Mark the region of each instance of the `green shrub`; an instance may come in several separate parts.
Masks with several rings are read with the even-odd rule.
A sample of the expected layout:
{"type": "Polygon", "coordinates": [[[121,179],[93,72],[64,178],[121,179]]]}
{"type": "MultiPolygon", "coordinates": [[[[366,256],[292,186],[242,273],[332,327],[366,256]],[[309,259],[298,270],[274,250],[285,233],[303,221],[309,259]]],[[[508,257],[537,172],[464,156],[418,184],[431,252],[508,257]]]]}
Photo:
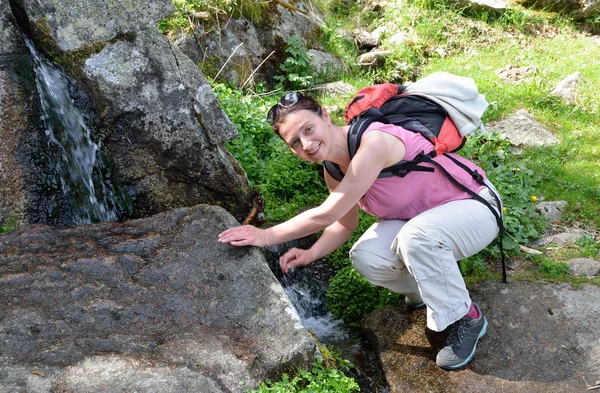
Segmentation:
{"type": "Polygon", "coordinates": [[[399,302],[401,295],[395,293],[384,288],[375,286],[370,283],[364,278],[351,266],[346,266],[337,272],[334,278],[330,280],[327,295],[327,305],[329,310],[338,318],[342,320],[352,327],[357,327],[363,317],[373,310],[390,304],[394,304],[399,302]]]}
{"type": "Polygon", "coordinates": [[[325,258],[328,263],[332,265],[335,270],[338,270],[349,265],[350,263],[349,252],[352,246],[369,227],[378,220],[378,218],[370,215],[361,210],[359,212],[359,225],[351,237],[347,242],[325,258]]]}
{"type": "Polygon", "coordinates": [[[313,82],[311,66],[311,57],[307,50],[303,45],[299,37],[293,35],[288,42],[285,50],[289,55],[280,66],[283,75],[278,75],[273,78],[279,82],[276,88],[281,89],[301,90],[311,86],[313,82]]]}
{"type": "MultiPolygon", "coordinates": [[[[253,390],[247,391],[247,393],[350,393],[360,391],[358,384],[352,378],[345,376],[343,372],[337,369],[326,367],[320,360],[313,362],[311,370],[299,370],[299,374],[291,379],[287,374],[284,374],[281,381],[275,382],[268,380],[263,382],[253,390]]],[[[341,364],[348,369],[348,362],[346,361],[341,364]]]]}
{"type": "MultiPolygon", "coordinates": [[[[495,134],[481,134],[469,138],[466,146],[459,153],[470,159],[481,167],[485,171],[487,176],[496,187],[503,198],[504,210],[503,222],[507,235],[503,240],[504,250],[510,254],[519,252],[519,244],[526,244],[532,239],[539,237],[539,233],[545,227],[546,223],[543,217],[535,211],[536,191],[540,178],[536,173],[531,170],[522,162],[518,160],[510,150],[510,144],[505,137],[495,134]]],[[[499,256],[498,240],[487,250],[495,256],[499,256]]]]}
{"type": "Polygon", "coordinates": [[[226,146],[246,172],[249,179],[253,184],[258,185],[263,182],[266,175],[267,160],[271,158],[274,150],[279,150],[283,144],[281,140],[272,130],[265,117],[267,106],[265,102],[253,99],[242,91],[220,83],[213,83],[212,87],[218,97],[221,106],[240,134],[236,139],[226,142],[226,146]]]}
{"type": "Polygon", "coordinates": [[[218,20],[220,16],[227,15],[228,18],[238,18],[242,17],[247,18],[257,25],[263,24],[269,4],[269,1],[239,0],[172,0],[174,8],[174,12],[166,18],[158,22],[158,27],[162,32],[172,36],[182,30],[189,32],[195,28],[197,24],[211,24],[218,20]]]}
{"type": "Polygon", "coordinates": [[[600,242],[595,241],[593,236],[588,234],[578,239],[575,244],[580,249],[581,257],[586,258],[598,258],[600,255],[600,242]]]}
{"type": "Polygon", "coordinates": [[[552,280],[563,280],[569,278],[569,265],[563,262],[556,262],[549,259],[544,259],[539,268],[540,273],[546,278],[552,280]]]}
{"type": "Polygon", "coordinates": [[[15,221],[13,217],[9,217],[9,218],[5,224],[3,225],[5,226],[0,226],[0,234],[10,231],[16,227],[16,225],[15,221]]]}

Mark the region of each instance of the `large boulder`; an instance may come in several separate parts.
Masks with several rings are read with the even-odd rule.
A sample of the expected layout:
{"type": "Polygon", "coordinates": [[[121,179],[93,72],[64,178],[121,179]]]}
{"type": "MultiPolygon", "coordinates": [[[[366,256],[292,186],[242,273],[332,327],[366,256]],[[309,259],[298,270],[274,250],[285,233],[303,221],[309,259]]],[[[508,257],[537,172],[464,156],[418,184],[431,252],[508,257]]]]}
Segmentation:
{"type": "MultiPolygon", "coordinates": [[[[75,86],[70,93],[76,106],[81,109],[91,131],[91,137],[101,148],[99,152],[111,166],[103,172],[110,172],[120,188],[129,195],[133,205],[134,217],[143,217],[173,208],[204,203],[222,205],[239,219],[243,218],[255,204],[257,193],[250,185],[243,170],[222,144],[237,136],[237,131],[220,106],[210,86],[198,68],[168,41],[158,30],[155,23],[173,11],[172,3],[167,0],[119,2],[115,1],[83,2],[78,0],[54,1],[11,0],[11,7],[16,18],[41,51],[73,78],[75,86]]],[[[41,220],[24,220],[28,222],[48,222],[41,220]]],[[[2,198],[12,199],[13,195],[8,194],[2,198]]]]}
{"type": "Polygon", "coordinates": [[[275,378],[297,366],[308,367],[317,352],[314,339],[302,326],[297,315],[259,250],[251,247],[237,248],[217,242],[218,232],[237,224],[236,220],[222,208],[200,205],[192,208],[181,208],[147,218],[119,223],[105,223],[60,229],[43,225],[24,226],[0,236],[0,342],[0,390],[37,393],[61,391],[70,392],[242,392],[265,378],[275,378]]]}

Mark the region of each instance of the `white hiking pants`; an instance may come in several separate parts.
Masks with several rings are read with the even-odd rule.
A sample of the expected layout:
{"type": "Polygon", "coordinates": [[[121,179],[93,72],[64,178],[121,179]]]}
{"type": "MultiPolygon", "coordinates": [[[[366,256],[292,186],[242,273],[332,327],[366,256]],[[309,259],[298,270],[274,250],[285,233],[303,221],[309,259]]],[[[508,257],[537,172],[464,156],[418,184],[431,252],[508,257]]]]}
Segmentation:
{"type": "MultiPolygon", "coordinates": [[[[409,220],[380,220],[371,226],[352,247],[350,256],[355,269],[372,284],[386,288],[401,294],[419,293],[427,307],[427,328],[436,331],[442,331],[449,325],[466,315],[471,305],[471,300],[457,262],[479,252],[495,239],[499,230],[495,217],[486,205],[474,199],[468,199],[450,202],[424,212],[409,220]]],[[[498,208],[497,203],[490,191],[486,188],[478,193],[494,207],[498,208]]],[[[499,196],[495,188],[491,186],[494,192],[499,196]]]]}

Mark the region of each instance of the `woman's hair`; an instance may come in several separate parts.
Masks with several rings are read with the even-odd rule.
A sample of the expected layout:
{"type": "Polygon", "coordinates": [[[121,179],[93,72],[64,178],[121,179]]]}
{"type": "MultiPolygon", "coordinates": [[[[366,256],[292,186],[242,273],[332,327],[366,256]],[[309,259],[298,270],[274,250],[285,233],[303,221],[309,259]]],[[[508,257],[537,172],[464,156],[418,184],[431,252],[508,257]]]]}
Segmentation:
{"type": "Polygon", "coordinates": [[[276,134],[279,135],[279,128],[284,119],[291,113],[301,110],[309,110],[321,116],[322,112],[322,106],[315,100],[298,92],[291,92],[283,96],[278,103],[273,106],[269,111],[267,115],[267,118],[276,134]]]}

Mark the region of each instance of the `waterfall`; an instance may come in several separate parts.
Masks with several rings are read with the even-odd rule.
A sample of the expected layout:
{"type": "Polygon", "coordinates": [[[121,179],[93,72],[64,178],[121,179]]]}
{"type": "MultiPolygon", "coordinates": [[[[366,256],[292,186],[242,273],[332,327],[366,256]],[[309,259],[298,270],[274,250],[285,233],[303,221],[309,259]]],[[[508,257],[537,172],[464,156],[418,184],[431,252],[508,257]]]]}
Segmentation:
{"type": "Polygon", "coordinates": [[[119,203],[112,190],[107,185],[107,180],[103,179],[100,168],[105,166],[98,157],[100,146],[92,141],[90,137],[90,130],[86,123],[84,115],[75,105],[73,100],[69,95],[69,87],[74,84],[62,71],[39,53],[29,38],[25,37],[26,43],[32,54],[36,76],[36,83],[42,109],[42,120],[45,131],[50,141],[58,146],[61,153],[59,162],[51,163],[60,175],[62,190],[71,205],[74,223],[86,223],[106,221],[115,221],[119,216],[119,203]]]}

